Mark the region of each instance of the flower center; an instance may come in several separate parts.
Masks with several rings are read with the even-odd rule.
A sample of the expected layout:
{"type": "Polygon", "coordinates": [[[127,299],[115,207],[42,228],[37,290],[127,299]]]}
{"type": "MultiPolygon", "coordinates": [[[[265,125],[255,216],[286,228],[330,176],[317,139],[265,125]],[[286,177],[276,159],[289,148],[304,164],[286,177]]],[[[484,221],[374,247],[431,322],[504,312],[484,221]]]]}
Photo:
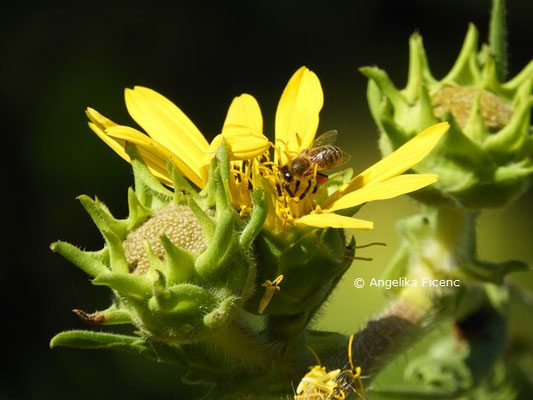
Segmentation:
{"type": "Polygon", "coordinates": [[[447,87],[440,90],[433,98],[433,110],[436,117],[441,118],[446,111],[450,111],[461,128],[465,127],[471,112],[472,106],[477,97],[480,96],[480,112],[487,128],[493,132],[497,131],[504,127],[511,119],[513,111],[513,107],[500,97],[486,90],[482,90],[470,87],[447,87]]]}
{"type": "Polygon", "coordinates": [[[126,259],[132,272],[139,275],[143,275],[148,271],[149,265],[149,261],[144,246],[144,240],[148,241],[155,256],[165,261],[165,253],[159,238],[164,234],[176,245],[193,253],[198,254],[202,253],[205,249],[206,245],[201,226],[198,220],[190,208],[185,205],[172,204],[154,213],[152,217],[128,234],[123,244],[126,259]]]}
{"type": "MultiPolygon", "coordinates": [[[[288,166],[271,161],[270,155],[266,153],[261,156],[249,161],[234,161],[231,166],[232,174],[231,190],[232,202],[241,211],[241,215],[248,215],[252,208],[250,193],[255,188],[261,188],[270,199],[269,217],[266,221],[270,228],[281,229],[292,224],[294,220],[313,211],[317,206],[317,197],[320,189],[317,179],[316,172],[303,177],[287,176],[288,166]]],[[[281,149],[275,149],[278,153],[281,149]]]]}

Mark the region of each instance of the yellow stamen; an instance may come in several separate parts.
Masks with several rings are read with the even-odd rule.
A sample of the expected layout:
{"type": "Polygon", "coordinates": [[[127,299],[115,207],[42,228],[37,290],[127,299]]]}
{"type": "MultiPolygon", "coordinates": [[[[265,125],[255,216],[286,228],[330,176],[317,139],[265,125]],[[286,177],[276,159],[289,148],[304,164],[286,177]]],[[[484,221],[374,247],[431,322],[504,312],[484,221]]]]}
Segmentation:
{"type": "Polygon", "coordinates": [[[317,365],[321,366],[321,362],[320,359],[316,353],[312,348],[311,346],[307,345],[306,346],[306,347],[311,353],[317,362],[317,365]]]}
{"type": "Polygon", "coordinates": [[[274,281],[267,280],[261,285],[266,288],[264,294],[259,303],[258,311],[261,315],[268,305],[271,300],[273,296],[276,292],[282,290],[279,286],[284,277],[283,275],[279,275],[274,281]]]}
{"type": "Polygon", "coordinates": [[[365,391],[364,386],[361,379],[361,367],[355,367],[353,361],[353,346],[354,334],[352,334],[349,339],[348,352],[348,356],[351,370],[348,374],[352,381],[352,385],[354,385],[355,392],[358,394],[361,399],[365,399],[365,391]]]}
{"type": "Polygon", "coordinates": [[[349,339],[348,352],[349,361],[351,368],[352,371],[354,371],[354,367],[352,355],[352,347],[354,338],[354,334],[352,334],[349,339]]]}

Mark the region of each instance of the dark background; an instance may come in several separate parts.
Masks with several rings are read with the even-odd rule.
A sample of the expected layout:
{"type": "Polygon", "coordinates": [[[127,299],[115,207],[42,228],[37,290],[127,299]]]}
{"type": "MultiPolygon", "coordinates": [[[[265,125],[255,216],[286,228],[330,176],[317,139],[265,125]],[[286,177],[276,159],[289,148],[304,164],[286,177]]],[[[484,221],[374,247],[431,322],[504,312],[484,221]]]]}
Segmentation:
{"type": "MultiPolygon", "coordinates": [[[[62,330],[85,327],[70,310],[77,307],[89,311],[107,307],[111,295],[106,289],[91,286],[86,275],[49,250],[48,245],[59,238],[91,250],[102,247],[100,235],[74,197],[80,194],[98,195],[118,217],[126,214],[126,188],[132,184],[130,168],[88,129],[84,109],[90,105],[117,122],[134,126],[123,104],[123,89],[137,84],[153,88],[175,102],[209,139],[219,132],[232,97],[247,92],[255,95],[262,107],[266,133],[272,137],[275,107],[288,78],[303,64],[318,74],[326,96],[319,130],[339,129],[341,145],[352,153],[356,169],[378,160],[375,129],[367,109],[365,97],[366,81],[356,68],[374,63],[386,69],[400,87],[406,80],[409,35],[417,30],[422,33],[434,75],[441,78],[454,63],[469,22],[477,24],[482,39],[486,38],[490,1],[410,1],[322,2],[306,1],[234,2],[177,2],[170,6],[156,1],[97,3],[27,2],[0,6],[2,21],[0,27],[3,160],[2,177],[2,208],[4,219],[3,261],[0,272],[2,319],[2,366],[9,371],[0,375],[0,399],[59,399],[66,398],[171,399],[194,398],[200,390],[180,385],[176,370],[128,355],[67,349],[48,349],[49,338],[62,330]]],[[[533,264],[531,216],[531,191],[508,211],[488,213],[480,223],[485,228],[481,245],[487,256],[521,258],[533,264]]],[[[532,1],[509,1],[510,73],[517,73],[531,58],[532,1]]],[[[364,217],[376,220],[382,229],[366,234],[368,239],[388,239],[390,249],[376,257],[371,271],[381,270],[398,242],[393,228],[395,219],[416,209],[411,202],[403,200],[371,206],[364,217]]],[[[385,302],[379,294],[368,294],[369,309],[360,309],[351,315],[333,313],[317,325],[333,329],[353,330],[385,302]]],[[[357,295],[347,284],[329,305],[330,309],[357,295]]],[[[530,274],[519,279],[531,280],[530,274]]]]}

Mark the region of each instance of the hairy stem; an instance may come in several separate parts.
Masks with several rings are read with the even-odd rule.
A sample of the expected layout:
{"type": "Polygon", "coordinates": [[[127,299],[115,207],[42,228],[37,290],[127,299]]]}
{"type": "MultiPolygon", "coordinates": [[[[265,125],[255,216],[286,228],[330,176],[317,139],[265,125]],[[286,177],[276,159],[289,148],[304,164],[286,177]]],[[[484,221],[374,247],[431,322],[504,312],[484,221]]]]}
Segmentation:
{"type": "Polygon", "coordinates": [[[274,355],[262,341],[257,336],[250,332],[245,328],[233,322],[211,338],[211,343],[221,351],[229,359],[235,364],[246,369],[260,369],[273,360],[274,355]]]}
{"type": "Polygon", "coordinates": [[[413,305],[407,296],[394,302],[384,313],[368,322],[365,327],[355,335],[353,352],[354,364],[360,366],[363,372],[365,384],[371,382],[382,369],[398,355],[416,343],[427,333],[435,327],[441,313],[437,312],[435,305],[428,302],[425,306],[420,303],[413,305]]]}
{"type": "Polygon", "coordinates": [[[493,0],[491,14],[489,29],[489,44],[491,52],[495,59],[497,74],[500,81],[504,81],[507,75],[508,63],[507,42],[506,13],[505,0],[493,0]]]}
{"type": "MultiPolygon", "coordinates": [[[[371,320],[355,335],[353,353],[354,364],[361,367],[365,384],[370,383],[384,367],[398,355],[415,344],[447,316],[457,316],[465,312],[464,302],[453,299],[461,299],[467,291],[469,297],[468,308],[476,307],[477,301],[476,290],[464,287],[452,288],[436,288],[429,286],[423,286],[420,282],[424,277],[441,279],[447,276],[456,276],[459,266],[475,255],[476,240],[475,229],[476,214],[456,209],[428,209],[419,215],[408,218],[400,223],[399,228],[404,238],[403,248],[399,251],[407,251],[407,256],[397,258],[404,264],[399,266],[400,276],[391,276],[391,278],[403,277],[416,280],[418,285],[402,288],[387,309],[371,320]]],[[[328,360],[329,365],[342,365],[347,361],[346,353],[338,352],[333,359],[328,360]]]]}

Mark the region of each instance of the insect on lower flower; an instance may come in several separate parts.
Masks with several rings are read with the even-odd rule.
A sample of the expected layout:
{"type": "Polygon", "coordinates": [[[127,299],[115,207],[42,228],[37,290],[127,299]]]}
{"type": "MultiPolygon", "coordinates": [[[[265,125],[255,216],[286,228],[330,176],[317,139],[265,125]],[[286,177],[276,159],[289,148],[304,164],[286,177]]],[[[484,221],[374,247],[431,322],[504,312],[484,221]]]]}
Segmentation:
{"type": "Polygon", "coordinates": [[[353,363],[352,348],[354,336],[353,334],[349,337],[348,351],[349,369],[348,366],[343,369],[337,369],[327,372],[326,367],[322,366],[319,357],[310,347],[308,348],[317,361],[317,365],[310,367],[310,371],[303,377],[297,388],[294,399],[303,400],[310,400],[315,399],[326,400],[345,400],[350,393],[356,393],[360,399],[365,399],[365,391],[364,386],[361,380],[361,367],[355,367],[353,363]]]}

